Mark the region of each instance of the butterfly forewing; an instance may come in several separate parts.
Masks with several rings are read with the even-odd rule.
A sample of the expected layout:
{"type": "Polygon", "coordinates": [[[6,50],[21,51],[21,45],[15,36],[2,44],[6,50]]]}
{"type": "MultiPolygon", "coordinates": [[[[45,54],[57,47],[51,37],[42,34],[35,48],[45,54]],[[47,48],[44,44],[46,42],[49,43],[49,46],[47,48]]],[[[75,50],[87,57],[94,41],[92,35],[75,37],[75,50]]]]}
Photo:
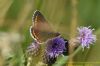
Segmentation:
{"type": "Polygon", "coordinates": [[[58,33],[54,32],[50,25],[46,20],[42,14],[38,11],[37,10],[34,14],[32,19],[33,23],[30,29],[31,34],[35,40],[36,40],[40,43],[45,42],[47,39],[55,37],[61,35],[58,33]]]}

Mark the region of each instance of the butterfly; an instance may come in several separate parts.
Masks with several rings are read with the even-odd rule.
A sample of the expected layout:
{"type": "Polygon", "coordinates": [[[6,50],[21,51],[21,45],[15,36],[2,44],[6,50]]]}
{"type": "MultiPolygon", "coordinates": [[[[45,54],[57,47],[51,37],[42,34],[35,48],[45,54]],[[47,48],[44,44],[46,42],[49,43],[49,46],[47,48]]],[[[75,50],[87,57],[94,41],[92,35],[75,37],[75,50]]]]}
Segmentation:
{"type": "Polygon", "coordinates": [[[50,25],[41,13],[37,10],[37,11],[34,12],[32,19],[32,26],[30,28],[30,34],[34,40],[40,43],[40,44],[44,42],[48,39],[56,37],[60,35],[59,33],[54,31],[50,25]]]}

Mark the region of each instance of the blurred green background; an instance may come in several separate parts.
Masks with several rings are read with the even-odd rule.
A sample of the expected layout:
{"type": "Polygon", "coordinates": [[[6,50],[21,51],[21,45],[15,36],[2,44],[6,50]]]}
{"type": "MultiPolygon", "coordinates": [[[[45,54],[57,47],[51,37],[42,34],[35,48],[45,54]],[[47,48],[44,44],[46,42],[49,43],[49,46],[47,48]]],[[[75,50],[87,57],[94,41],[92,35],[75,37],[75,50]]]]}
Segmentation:
{"type": "MultiPolygon", "coordinates": [[[[85,49],[82,53],[82,49],[78,48],[75,52],[73,52],[74,55],[73,62],[76,62],[72,65],[75,66],[100,66],[100,0],[0,0],[0,66],[24,66],[25,58],[25,56],[24,56],[27,46],[31,43],[33,39],[31,37],[29,32],[29,28],[32,24],[32,16],[35,10],[39,10],[45,17],[50,24],[52,25],[53,29],[61,33],[64,38],[68,39],[70,38],[71,28],[75,30],[76,30],[74,26],[71,25],[74,24],[72,20],[74,20],[73,18],[74,8],[76,9],[75,22],[75,26],[90,26],[95,29],[95,32],[94,32],[97,36],[97,40],[95,44],[90,46],[92,47],[89,49],[85,49]],[[75,7],[73,7],[73,1],[77,2],[76,3],[75,7]]],[[[55,66],[65,66],[64,64],[69,62],[67,61],[69,56],[66,57],[62,58],[57,61],[57,65],[56,63],[55,66]]]]}

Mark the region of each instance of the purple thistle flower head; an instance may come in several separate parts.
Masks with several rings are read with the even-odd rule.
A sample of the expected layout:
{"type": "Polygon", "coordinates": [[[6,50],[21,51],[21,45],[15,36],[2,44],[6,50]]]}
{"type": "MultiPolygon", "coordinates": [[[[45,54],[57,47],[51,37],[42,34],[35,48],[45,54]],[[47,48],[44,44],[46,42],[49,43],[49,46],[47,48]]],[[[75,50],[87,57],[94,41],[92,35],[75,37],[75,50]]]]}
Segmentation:
{"type": "Polygon", "coordinates": [[[95,29],[90,29],[90,25],[89,27],[82,27],[78,28],[78,32],[79,34],[77,38],[82,46],[84,50],[84,46],[85,47],[89,48],[89,45],[92,44],[94,44],[92,43],[96,41],[96,35],[93,34],[93,30],[95,29]]]}
{"type": "Polygon", "coordinates": [[[52,58],[56,57],[61,54],[63,53],[64,49],[67,49],[65,47],[65,43],[64,39],[59,36],[48,40],[46,44],[47,44],[46,48],[46,52],[49,57],[52,58]]]}
{"type": "Polygon", "coordinates": [[[29,47],[28,45],[27,52],[28,54],[33,55],[33,54],[36,55],[38,50],[39,50],[39,46],[40,47],[38,43],[35,41],[34,42],[33,41],[29,47]]]}

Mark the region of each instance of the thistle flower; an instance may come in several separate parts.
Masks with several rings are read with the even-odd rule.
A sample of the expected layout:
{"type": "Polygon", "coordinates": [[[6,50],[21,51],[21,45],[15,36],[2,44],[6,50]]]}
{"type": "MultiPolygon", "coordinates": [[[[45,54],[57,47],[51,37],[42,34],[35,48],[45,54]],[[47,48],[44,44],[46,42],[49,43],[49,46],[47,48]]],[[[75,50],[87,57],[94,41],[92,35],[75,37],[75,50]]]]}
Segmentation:
{"type": "Polygon", "coordinates": [[[47,45],[46,48],[46,53],[50,58],[54,58],[58,56],[63,53],[64,49],[67,49],[65,47],[65,43],[66,43],[63,38],[62,38],[59,36],[48,40],[46,44],[47,45]]]}
{"type": "Polygon", "coordinates": [[[79,34],[77,38],[82,46],[84,50],[84,46],[85,47],[89,48],[89,45],[92,44],[94,44],[92,43],[96,41],[96,35],[93,34],[93,30],[95,29],[90,29],[90,27],[80,27],[79,29],[78,27],[78,32],[79,34]]]}
{"type": "Polygon", "coordinates": [[[56,57],[52,57],[51,59],[51,57],[46,54],[48,53],[44,53],[43,58],[43,63],[48,64],[46,65],[51,66],[56,62],[57,58],[56,57]]]}
{"type": "Polygon", "coordinates": [[[31,44],[27,49],[27,53],[31,55],[34,55],[32,54],[36,55],[38,50],[39,50],[39,46],[40,47],[38,43],[35,41],[31,43],[31,44]]]}

